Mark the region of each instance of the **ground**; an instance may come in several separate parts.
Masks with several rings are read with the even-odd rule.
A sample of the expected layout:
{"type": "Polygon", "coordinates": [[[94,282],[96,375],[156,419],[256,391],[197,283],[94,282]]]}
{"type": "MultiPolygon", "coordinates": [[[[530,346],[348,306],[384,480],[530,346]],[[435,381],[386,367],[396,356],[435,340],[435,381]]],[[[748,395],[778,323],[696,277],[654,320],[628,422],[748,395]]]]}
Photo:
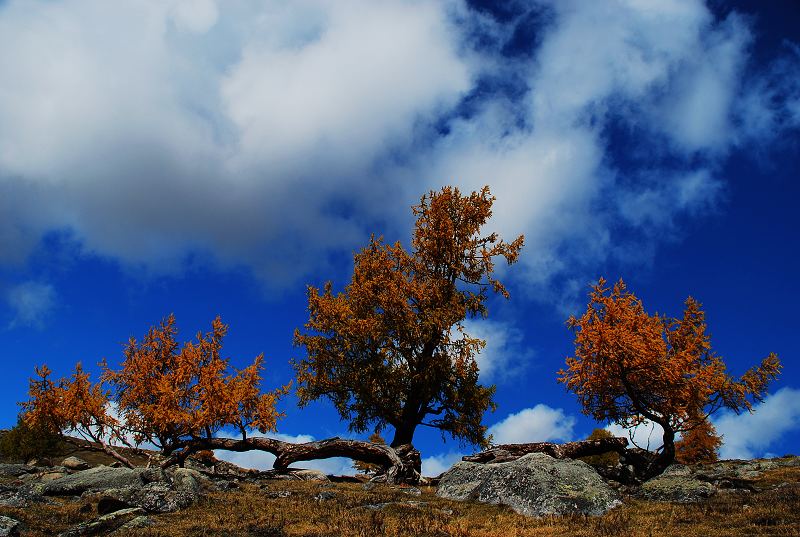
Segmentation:
{"type": "MultiPolygon", "coordinates": [[[[481,536],[485,537],[530,536],[671,536],[700,537],[753,535],[800,536],[800,466],[768,469],[752,481],[753,492],[725,492],[700,502],[686,504],[649,501],[628,497],[621,506],[600,517],[568,516],[562,517],[526,518],[503,506],[451,501],[438,498],[433,487],[414,488],[352,482],[287,481],[278,480],[241,480],[237,488],[205,494],[195,505],[178,512],[148,516],[149,526],[113,533],[120,536],[302,536],[307,537],[340,536],[481,536]]],[[[77,524],[97,517],[96,505],[88,498],[55,499],[53,505],[39,504],[26,508],[0,507],[0,513],[23,522],[27,528],[23,535],[32,536],[54,535],[77,524]]],[[[78,452],[81,457],[89,459],[89,454],[78,452]]]]}

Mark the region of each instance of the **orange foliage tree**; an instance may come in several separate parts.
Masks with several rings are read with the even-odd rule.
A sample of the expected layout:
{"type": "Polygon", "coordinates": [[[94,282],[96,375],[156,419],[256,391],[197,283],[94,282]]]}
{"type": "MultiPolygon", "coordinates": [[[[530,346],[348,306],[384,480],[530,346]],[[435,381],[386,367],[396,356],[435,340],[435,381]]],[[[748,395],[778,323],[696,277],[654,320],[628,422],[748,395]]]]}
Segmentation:
{"type": "Polygon", "coordinates": [[[493,200],[488,187],[464,197],[457,188],[446,187],[438,192],[429,192],[413,210],[416,222],[409,252],[400,243],[388,244],[373,236],[368,246],[355,255],[353,276],[343,293],[334,294],[330,281],[321,289],[308,286],[309,318],[304,331],[295,331],[295,345],[305,347],[308,357],[295,362],[300,405],[324,397],[332,401],[342,418],[349,421],[351,430],[362,432],[374,425],[378,431],[388,425],[394,427],[393,447],[409,444],[418,425],[429,425],[460,439],[479,444],[485,443],[485,427],[481,425],[482,414],[493,405],[494,386],[480,386],[475,356],[486,342],[464,333],[463,322],[469,316],[487,316],[486,302],[488,290],[509,297],[504,285],[494,277],[494,259],[501,256],[510,264],[516,261],[523,243],[522,235],[510,244],[501,240],[496,233],[482,234],[482,229],[490,217],[493,200]]]}
{"type": "Polygon", "coordinates": [[[694,427],[683,434],[681,439],[675,443],[676,456],[676,460],[683,464],[709,463],[718,461],[718,450],[722,443],[722,439],[718,436],[714,427],[708,420],[702,420],[694,427]]]}
{"type": "MultiPolygon", "coordinates": [[[[108,392],[98,384],[93,384],[89,379],[89,374],[83,371],[81,363],[77,363],[72,377],[55,380],[50,379],[52,372],[46,365],[35,368],[36,377],[30,379],[29,390],[29,401],[22,403],[22,419],[28,425],[61,435],[65,433],[75,434],[87,441],[94,442],[110,455],[126,465],[131,466],[130,462],[113,447],[111,443],[118,442],[125,443],[125,438],[121,431],[121,423],[109,413],[108,392]]],[[[68,440],[73,437],[65,436],[68,440]]]]}
{"type": "Polygon", "coordinates": [[[781,367],[777,356],[772,354],[737,380],[728,374],[723,360],[713,352],[706,330],[705,316],[700,304],[691,297],[686,300],[682,318],[669,318],[646,313],[640,300],[628,291],[622,279],[610,289],[601,278],[590,293],[590,301],[584,314],[579,317],[571,316],[567,323],[575,333],[575,356],[566,358],[567,369],[559,371],[559,381],[576,394],[585,414],[593,416],[597,420],[617,423],[627,427],[634,427],[646,421],[655,422],[663,428],[663,446],[645,470],[645,478],[659,473],[675,459],[675,435],[683,432],[689,440],[714,431],[707,420],[710,414],[724,407],[734,411],[751,410],[752,401],[761,400],[770,381],[777,377],[781,367]]]}
{"type": "Polygon", "coordinates": [[[125,348],[125,358],[119,370],[115,372],[105,364],[101,382],[93,385],[79,365],[71,378],[54,382],[49,379],[50,371],[46,366],[37,369],[38,379],[31,379],[30,400],[23,404],[23,417],[30,423],[43,424],[55,432],[75,431],[109,449],[107,439],[135,445],[145,442],[153,444],[167,455],[199,439],[210,439],[224,427],[234,427],[245,438],[248,430],[273,431],[280,416],[275,407],[278,398],[288,391],[288,386],[263,394],[259,388],[264,355],[259,355],[250,366],[240,371],[232,370],[228,359],[221,356],[222,342],[228,327],[217,317],[212,324],[212,330],[206,334],[198,333],[195,341],[180,346],[175,339],[176,332],[174,316],[170,315],[156,327],[152,327],[141,341],[131,338],[125,348]],[[113,403],[116,407],[118,419],[108,413],[113,403]]]}

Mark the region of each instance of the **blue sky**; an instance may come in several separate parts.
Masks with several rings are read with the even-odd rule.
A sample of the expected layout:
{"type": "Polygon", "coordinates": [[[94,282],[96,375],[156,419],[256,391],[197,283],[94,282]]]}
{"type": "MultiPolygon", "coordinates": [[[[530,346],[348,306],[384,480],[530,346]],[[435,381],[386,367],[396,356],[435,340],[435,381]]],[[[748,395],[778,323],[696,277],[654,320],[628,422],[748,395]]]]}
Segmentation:
{"type": "MultiPolygon", "coordinates": [[[[407,242],[413,221],[409,208],[425,192],[451,183],[468,192],[488,183],[497,197],[492,227],[509,239],[524,232],[527,243],[520,262],[503,274],[513,298],[491,301],[489,319],[467,324],[489,343],[480,360],[483,381],[497,384],[498,411],[485,417],[497,441],[576,440],[597,425],[580,414],[576,400],[554,381],[573,340],[563,321],[585,303],[586,289],[597,277],[624,278],[650,310],[677,316],[688,294],[705,304],[713,345],[736,375],[774,350],[786,366],[766,401],[750,416],[718,415],[716,423],[725,440],[722,456],[745,457],[797,452],[800,445],[800,380],[795,305],[800,296],[797,203],[800,193],[800,8],[796,2],[566,1],[467,2],[463,1],[182,1],[157,2],[47,1],[0,1],[0,328],[3,344],[0,384],[0,426],[12,426],[34,365],[46,362],[59,374],[68,374],[77,360],[96,373],[98,360],[120,361],[122,343],[173,311],[186,340],[218,314],[231,326],[225,349],[236,366],[265,353],[267,390],[291,379],[292,332],[306,321],[305,285],[332,280],[339,289],[349,280],[353,254],[373,232],[407,242]]],[[[282,438],[304,439],[347,434],[346,426],[325,401],[298,410],[291,396],[283,402],[282,438]]],[[[431,474],[471,449],[422,429],[415,438],[431,474]]],[[[264,466],[268,458],[236,454],[237,463],[264,466]]]]}

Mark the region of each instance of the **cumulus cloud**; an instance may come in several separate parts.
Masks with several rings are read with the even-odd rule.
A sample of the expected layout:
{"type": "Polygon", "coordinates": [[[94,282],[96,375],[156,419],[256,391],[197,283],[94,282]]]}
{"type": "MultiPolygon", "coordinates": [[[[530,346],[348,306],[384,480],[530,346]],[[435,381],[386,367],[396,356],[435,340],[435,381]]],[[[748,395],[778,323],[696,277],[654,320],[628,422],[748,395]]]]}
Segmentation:
{"type": "Polygon", "coordinates": [[[428,457],[422,459],[422,475],[427,476],[435,477],[440,475],[451,468],[455,464],[460,461],[464,454],[459,452],[447,452],[449,453],[440,454],[428,457]]]}
{"type": "Polygon", "coordinates": [[[494,444],[558,441],[571,441],[574,437],[573,431],[576,421],[574,417],[566,415],[562,409],[555,409],[543,404],[539,404],[532,408],[527,408],[509,415],[503,420],[489,427],[488,434],[492,435],[492,440],[494,444]]]}
{"type": "Polygon", "coordinates": [[[12,328],[26,326],[41,327],[46,317],[56,304],[56,294],[52,285],[34,281],[26,281],[10,288],[6,294],[6,301],[12,312],[12,319],[9,326],[12,328]]]}
{"type": "Polygon", "coordinates": [[[179,270],[188,252],[208,253],[223,266],[248,266],[266,281],[281,284],[324,266],[327,252],[352,249],[368,235],[363,223],[372,205],[364,201],[388,195],[393,187],[370,181],[374,160],[407,144],[418,124],[436,120],[438,110],[453,105],[470,84],[470,68],[459,55],[445,6],[437,2],[303,2],[232,3],[224,10],[207,1],[198,12],[183,2],[145,4],[124,1],[112,8],[98,0],[82,0],[64,4],[8,2],[0,15],[0,64],[7,79],[0,102],[0,189],[15,203],[3,212],[0,261],[11,260],[22,245],[29,249],[47,230],[71,229],[87,251],[153,270],[179,270]]]}
{"type": "MultiPolygon", "coordinates": [[[[610,424],[605,428],[615,436],[627,438],[631,440],[634,446],[653,451],[660,449],[663,445],[663,429],[659,424],[652,422],[646,421],[636,427],[626,428],[616,424],[610,424]]],[[[675,438],[680,439],[680,434],[675,438]]]]}
{"type": "Polygon", "coordinates": [[[469,336],[483,339],[487,345],[477,354],[476,359],[480,372],[481,380],[488,382],[501,382],[509,379],[522,372],[533,357],[533,351],[522,346],[523,334],[519,329],[502,322],[482,320],[468,320],[464,322],[465,331],[469,336]]]}
{"type": "Polygon", "coordinates": [[[797,49],[787,44],[786,57],[751,82],[745,79],[753,35],[748,21],[734,14],[721,22],[699,1],[638,2],[529,1],[517,3],[518,15],[502,23],[458,0],[301,2],[185,1],[153,2],[82,0],[55,3],[10,0],[0,12],[0,68],[5,75],[0,101],[0,264],[21,264],[46,232],[67,231],[85,251],[151,271],[180,271],[191,253],[222,268],[247,267],[265,283],[280,287],[327,268],[331,256],[356,249],[377,226],[399,234],[409,225],[408,206],[424,191],[450,182],[471,190],[489,182],[498,198],[493,225],[509,238],[525,232],[527,243],[518,273],[535,295],[566,303],[598,261],[640,259],[660,231],[676,232],[677,217],[698,213],[716,200],[725,185],[715,171],[731,148],[746,141],[767,144],[781,129],[796,128],[800,99],[791,75],[797,49]],[[608,133],[613,129],[630,134],[625,164],[619,163],[608,133]],[[507,53],[521,32],[536,36],[525,55],[507,53]]]}
{"type": "Polygon", "coordinates": [[[764,456],[770,447],[784,435],[800,428],[800,390],[788,387],[784,387],[767,397],[763,402],[755,406],[752,413],[745,412],[739,415],[729,412],[722,413],[712,421],[723,440],[719,455],[724,459],[745,459],[764,456]]]}

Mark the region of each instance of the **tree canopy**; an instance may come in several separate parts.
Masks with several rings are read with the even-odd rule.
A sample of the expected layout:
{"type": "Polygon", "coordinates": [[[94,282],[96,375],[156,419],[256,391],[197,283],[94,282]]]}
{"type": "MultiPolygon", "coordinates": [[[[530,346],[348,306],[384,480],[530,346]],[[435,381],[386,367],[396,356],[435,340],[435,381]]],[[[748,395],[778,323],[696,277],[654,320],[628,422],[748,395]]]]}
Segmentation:
{"type": "Polygon", "coordinates": [[[567,368],[559,371],[559,381],[576,394],[584,412],[599,421],[614,422],[630,428],[646,421],[658,423],[663,429],[663,448],[652,464],[652,472],[658,472],[675,459],[675,437],[676,433],[696,434],[714,432],[707,421],[710,414],[724,407],[734,411],[751,410],[753,401],[761,401],[770,381],[777,377],[782,366],[774,353],[765,358],[760,365],[749,370],[737,379],[728,374],[723,360],[713,352],[706,329],[705,315],[699,303],[691,297],[687,298],[682,318],[671,318],[646,313],[641,301],[627,289],[622,279],[610,289],[603,278],[592,288],[586,311],[579,317],[571,316],[567,324],[575,333],[575,356],[566,358],[567,368]]]}
{"type": "Polygon", "coordinates": [[[104,362],[101,382],[93,384],[79,363],[71,377],[54,381],[50,379],[51,371],[45,366],[36,369],[37,377],[30,380],[29,401],[23,403],[23,417],[28,424],[43,426],[56,433],[75,432],[86,439],[99,443],[116,458],[128,462],[109,445],[118,442],[133,446],[146,442],[154,444],[166,455],[199,438],[210,439],[224,427],[234,427],[245,437],[248,430],[274,431],[281,414],[274,408],[278,398],[289,390],[287,385],[273,392],[261,393],[260,389],[263,355],[259,355],[249,367],[237,371],[230,367],[230,359],[221,356],[222,342],[228,328],[217,316],[209,333],[197,333],[195,341],[180,345],[175,338],[177,334],[174,316],[170,315],[157,326],[151,328],[140,342],[131,337],[124,350],[125,358],[119,370],[113,370],[104,362]]]}
{"type": "Polygon", "coordinates": [[[424,196],[413,210],[416,220],[409,252],[399,242],[388,244],[373,235],[368,245],[355,255],[353,277],[342,293],[334,294],[330,281],[321,289],[308,286],[309,319],[304,330],[295,331],[295,345],[305,347],[307,357],[295,361],[300,405],[324,397],[332,401],[342,418],[349,421],[351,430],[362,432],[374,426],[379,430],[390,424],[395,430],[392,447],[411,443],[417,425],[432,426],[459,439],[478,444],[485,443],[485,427],[480,423],[483,415],[493,404],[494,387],[480,385],[475,357],[486,342],[465,333],[463,321],[471,316],[487,316],[486,302],[489,290],[508,297],[507,290],[494,274],[494,260],[501,256],[509,265],[516,261],[523,244],[523,236],[507,244],[495,233],[484,234],[482,229],[491,216],[494,199],[488,187],[464,196],[457,188],[447,187],[424,196]]]}

